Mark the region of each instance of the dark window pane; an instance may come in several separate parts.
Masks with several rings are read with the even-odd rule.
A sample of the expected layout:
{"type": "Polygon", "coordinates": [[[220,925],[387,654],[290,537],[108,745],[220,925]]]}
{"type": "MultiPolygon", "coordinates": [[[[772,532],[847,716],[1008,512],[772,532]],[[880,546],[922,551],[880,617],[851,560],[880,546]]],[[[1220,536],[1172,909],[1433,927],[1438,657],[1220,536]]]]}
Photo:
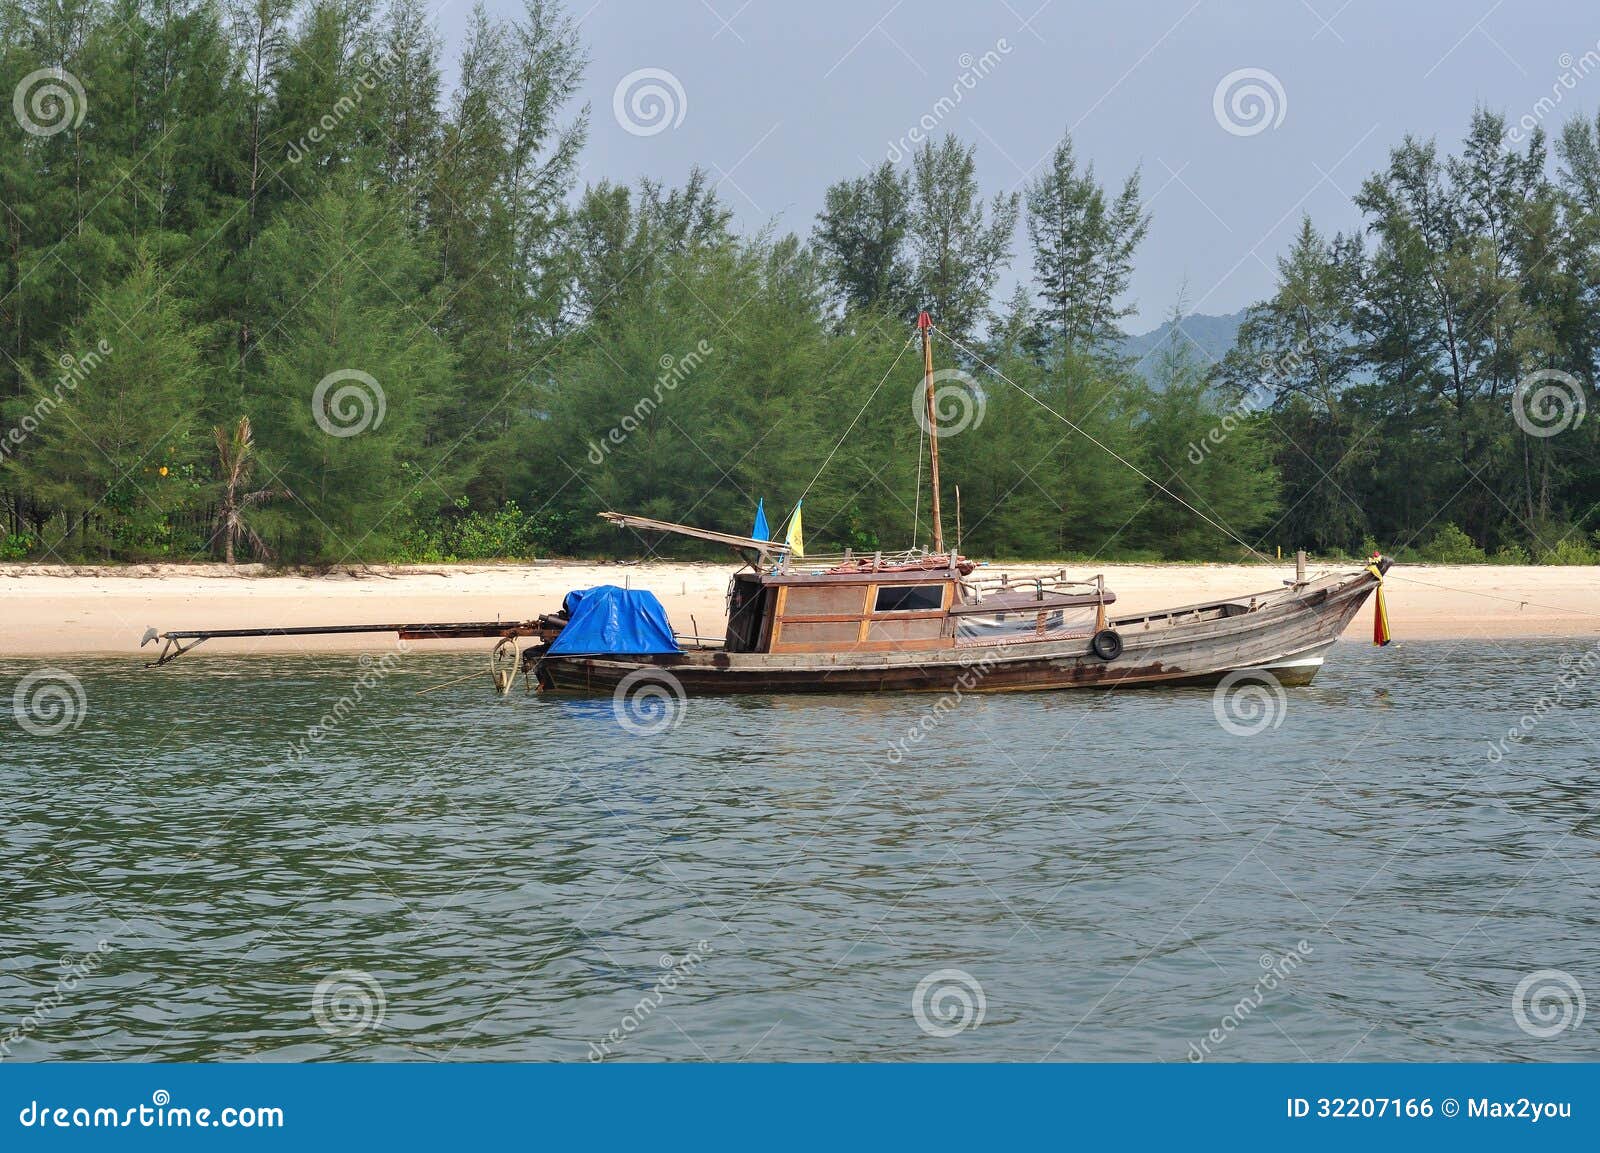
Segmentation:
{"type": "Polygon", "coordinates": [[[944,585],[882,586],[877,590],[874,612],[925,611],[935,611],[940,609],[943,603],[944,585]]]}

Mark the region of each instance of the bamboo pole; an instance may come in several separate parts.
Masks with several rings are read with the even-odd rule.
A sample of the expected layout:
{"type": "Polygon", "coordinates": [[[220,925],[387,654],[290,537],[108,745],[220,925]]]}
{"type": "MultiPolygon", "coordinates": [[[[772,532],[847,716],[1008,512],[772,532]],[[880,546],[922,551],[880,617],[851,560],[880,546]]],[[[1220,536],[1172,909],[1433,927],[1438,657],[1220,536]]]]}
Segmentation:
{"type": "Polygon", "coordinates": [[[926,311],[919,313],[918,324],[922,334],[925,380],[925,398],[926,420],[929,443],[931,478],[931,513],[933,529],[933,550],[936,555],[944,552],[940,501],[940,481],[938,443],[933,376],[933,365],[931,343],[931,319],[926,311]]]}

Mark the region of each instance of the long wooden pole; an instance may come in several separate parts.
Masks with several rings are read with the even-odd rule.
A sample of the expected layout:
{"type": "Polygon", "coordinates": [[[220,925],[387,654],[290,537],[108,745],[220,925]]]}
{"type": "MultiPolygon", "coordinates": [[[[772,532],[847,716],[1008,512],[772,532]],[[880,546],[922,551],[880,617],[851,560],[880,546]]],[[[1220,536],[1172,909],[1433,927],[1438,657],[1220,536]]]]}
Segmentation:
{"type": "Polygon", "coordinates": [[[931,320],[927,312],[920,312],[918,324],[921,331],[924,358],[926,422],[929,441],[931,476],[931,513],[933,528],[933,552],[938,555],[944,553],[940,499],[940,485],[938,440],[935,405],[931,340],[931,320]]]}

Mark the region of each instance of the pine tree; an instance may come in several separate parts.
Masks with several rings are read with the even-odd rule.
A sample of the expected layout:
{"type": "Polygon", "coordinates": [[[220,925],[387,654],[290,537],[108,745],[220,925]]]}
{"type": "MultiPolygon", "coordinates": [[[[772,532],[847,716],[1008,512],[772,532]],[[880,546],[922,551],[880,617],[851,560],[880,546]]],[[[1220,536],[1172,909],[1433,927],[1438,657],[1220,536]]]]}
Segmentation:
{"type": "Polygon", "coordinates": [[[975,149],[947,136],[937,144],[927,141],[913,158],[913,208],[910,225],[915,265],[914,285],[939,328],[961,340],[975,335],[988,313],[990,295],[1003,269],[1008,265],[1020,200],[1019,194],[996,194],[986,213],[976,179],[975,149]]]}
{"type": "Polygon", "coordinates": [[[1150,216],[1141,210],[1139,172],[1129,175],[1116,199],[1108,201],[1104,187],[1096,182],[1092,163],[1079,172],[1070,136],[1065,136],[1053,153],[1049,169],[1027,187],[1028,231],[1032,243],[1035,280],[1042,302],[1039,321],[1070,348],[1091,353],[1103,350],[1121,337],[1117,324],[1136,310],[1124,297],[1132,274],[1134,253],[1148,231],[1150,216]]]}
{"type": "Polygon", "coordinates": [[[200,485],[195,466],[201,451],[197,405],[203,378],[199,334],[186,317],[187,306],[162,287],[167,274],[148,254],[141,251],[131,272],[63,335],[49,373],[28,374],[23,400],[11,407],[14,427],[26,434],[16,457],[6,459],[5,474],[27,486],[51,515],[43,544],[46,556],[91,552],[142,555],[170,555],[174,542],[170,516],[195,502],[200,485]]]}
{"type": "Polygon", "coordinates": [[[826,190],[823,210],[818,216],[812,239],[831,283],[834,300],[845,311],[872,309],[899,316],[910,316],[917,310],[911,287],[913,274],[907,250],[912,198],[911,177],[886,160],[865,176],[836,183],[826,190]]]}
{"type": "Polygon", "coordinates": [[[310,203],[284,209],[259,242],[270,326],[261,336],[259,378],[253,382],[252,422],[271,486],[290,490],[294,500],[262,513],[279,524],[290,556],[337,559],[379,557],[418,503],[438,502],[434,476],[448,460],[449,446],[423,447],[422,429],[431,398],[446,391],[453,365],[451,351],[430,326],[438,305],[424,289],[429,264],[406,231],[384,226],[392,211],[354,181],[340,180],[310,203]]]}

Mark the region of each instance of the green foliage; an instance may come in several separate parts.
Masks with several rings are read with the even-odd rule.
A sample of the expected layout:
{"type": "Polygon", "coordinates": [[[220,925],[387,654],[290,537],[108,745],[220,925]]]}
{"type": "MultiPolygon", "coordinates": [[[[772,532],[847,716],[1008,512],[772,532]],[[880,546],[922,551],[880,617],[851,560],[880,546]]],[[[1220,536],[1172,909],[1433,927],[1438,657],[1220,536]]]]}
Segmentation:
{"type": "MultiPolygon", "coordinates": [[[[1590,543],[1578,536],[1565,535],[1550,547],[1541,550],[1538,554],[1538,563],[1545,565],[1593,565],[1600,564],[1600,547],[1592,547],[1590,543]]],[[[1600,540],[1595,540],[1595,546],[1600,546],[1600,540]]]]}
{"type": "Polygon", "coordinates": [[[397,506],[428,482],[441,454],[423,439],[436,398],[448,395],[452,355],[428,327],[432,316],[423,257],[407,232],[385,227],[389,205],[356,193],[339,180],[310,203],[290,205],[260,239],[267,315],[272,318],[248,382],[247,399],[261,456],[277,482],[293,494],[292,505],[262,509],[262,522],[280,521],[287,555],[339,561],[383,556],[397,529],[397,506]]]}
{"type": "Polygon", "coordinates": [[[1477,546],[1465,532],[1452,522],[1442,525],[1427,545],[1420,550],[1421,558],[1429,563],[1444,564],[1482,564],[1487,558],[1484,550],[1477,546]]]}
{"type": "Polygon", "coordinates": [[[1151,217],[1142,211],[1139,173],[1131,175],[1113,201],[1096,182],[1092,163],[1079,170],[1069,135],[1055,149],[1049,170],[1027,185],[1028,231],[1034,247],[1034,269],[1047,320],[1068,347],[1079,350],[1105,349],[1120,336],[1116,325],[1135,310],[1125,299],[1136,250],[1148,230],[1151,217]]]}
{"type": "Polygon", "coordinates": [[[703,546],[615,531],[593,515],[609,508],[743,532],[764,497],[775,531],[803,495],[811,549],[891,550],[933,543],[921,408],[924,370],[907,321],[923,306],[964,348],[936,345],[944,399],[969,418],[941,434],[943,533],[975,556],[1234,559],[1249,547],[1353,557],[1434,534],[1416,556],[1518,562],[1589,563],[1600,492],[1600,420],[1529,432],[1520,382],[1539,369],[1571,373],[1591,414],[1600,338],[1600,119],[1564,124],[1549,164],[1543,135],[1512,142],[1500,117],[1478,111],[1457,154],[1407,138],[1359,191],[1360,233],[1326,237],[1308,219],[1279,263],[1277,290],[1248,313],[1236,348],[1216,367],[1168,345],[1148,387],[1116,353],[1135,260],[1148,226],[1136,173],[1107,188],[1066,137],[1024,191],[983,199],[977,147],[948,135],[828,188],[808,243],[770,229],[739,235],[715,177],[694,167],[681,184],[577,184],[589,113],[575,106],[586,58],[574,21],[550,0],[529,0],[511,20],[473,12],[458,60],[445,62],[424,1],[265,0],[40,5],[0,0],[0,92],[42,68],[67,67],[89,92],[89,116],[52,134],[0,132],[0,557],[46,559],[226,556],[218,523],[249,527],[248,554],[292,561],[489,559],[565,553],[711,555],[703,546]],[[248,418],[258,459],[234,476],[206,432],[248,418]],[[997,303],[1025,199],[1028,279],[997,303]]]}
{"type": "Polygon", "coordinates": [[[560,514],[542,513],[525,515],[514,500],[493,511],[472,511],[464,496],[453,505],[450,515],[442,515],[424,524],[412,524],[402,534],[391,553],[391,559],[405,563],[535,559],[552,541],[559,540],[566,527],[560,514]]]}

